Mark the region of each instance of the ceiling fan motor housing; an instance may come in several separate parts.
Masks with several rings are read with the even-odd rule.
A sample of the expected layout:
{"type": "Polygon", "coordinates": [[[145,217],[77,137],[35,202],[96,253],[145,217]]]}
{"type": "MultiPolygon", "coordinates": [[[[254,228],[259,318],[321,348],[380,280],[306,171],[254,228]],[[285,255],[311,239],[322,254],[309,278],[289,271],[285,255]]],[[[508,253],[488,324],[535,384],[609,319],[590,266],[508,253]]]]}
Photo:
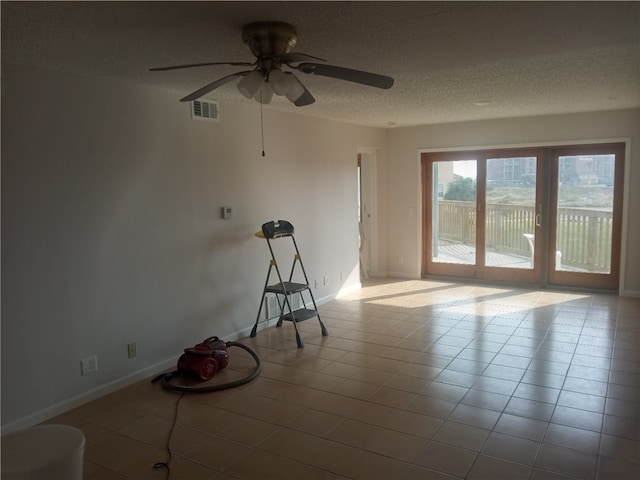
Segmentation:
{"type": "Polygon", "coordinates": [[[244,26],[243,31],[242,38],[256,57],[263,55],[279,55],[287,53],[297,44],[297,33],[295,27],[290,24],[282,22],[256,22],[244,26]]]}

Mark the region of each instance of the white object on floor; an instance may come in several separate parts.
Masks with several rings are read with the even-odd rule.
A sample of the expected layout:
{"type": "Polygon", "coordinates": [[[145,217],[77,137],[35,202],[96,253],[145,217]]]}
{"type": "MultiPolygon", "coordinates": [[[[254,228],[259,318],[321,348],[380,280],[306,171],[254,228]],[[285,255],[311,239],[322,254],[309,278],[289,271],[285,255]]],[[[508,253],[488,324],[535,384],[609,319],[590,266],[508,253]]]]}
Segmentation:
{"type": "Polygon", "coordinates": [[[64,425],[41,425],[3,436],[1,439],[2,465],[1,480],[48,480],[53,479],[82,480],[83,462],[85,439],[82,431],[75,427],[64,425]]]}

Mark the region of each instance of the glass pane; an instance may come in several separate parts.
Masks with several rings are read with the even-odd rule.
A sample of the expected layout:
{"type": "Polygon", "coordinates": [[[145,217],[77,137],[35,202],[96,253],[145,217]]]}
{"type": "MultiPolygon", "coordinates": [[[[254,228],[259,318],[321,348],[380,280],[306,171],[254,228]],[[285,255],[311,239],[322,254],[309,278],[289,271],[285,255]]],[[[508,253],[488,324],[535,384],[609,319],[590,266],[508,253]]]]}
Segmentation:
{"type": "Polygon", "coordinates": [[[432,261],[449,263],[468,264],[476,264],[476,190],[477,164],[476,160],[456,160],[458,161],[433,162],[433,223],[432,227],[433,237],[432,261]]]}
{"type": "Polygon", "coordinates": [[[518,158],[487,159],[487,179],[485,229],[485,265],[499,267],[533,269],[534,254],[536,205],[536,157],[516,157],[518,158]]]}
{"type": "Polygon", "coordinates": [[[555,265],[556,270],[609,274],[611,270],[613,194],[615,155],[559,156],[557,223],[555,265]]]}

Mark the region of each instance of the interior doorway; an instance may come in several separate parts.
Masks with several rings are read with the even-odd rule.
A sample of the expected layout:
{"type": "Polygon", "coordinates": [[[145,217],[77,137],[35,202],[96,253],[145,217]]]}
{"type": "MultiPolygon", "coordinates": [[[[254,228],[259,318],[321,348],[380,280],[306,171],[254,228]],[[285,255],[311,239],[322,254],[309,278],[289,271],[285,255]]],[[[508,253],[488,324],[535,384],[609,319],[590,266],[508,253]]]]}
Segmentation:
{"type": "Polygon", "coordinates": [[[358,201],[357,212],[359,239],[359,250],[360,272],[361,280],[366,280],[372,274],[375,245],[373,232],[375,231],[375,165],[376,159],[375,152],[362,152],[357,154],[357,181],[358,201]]]}

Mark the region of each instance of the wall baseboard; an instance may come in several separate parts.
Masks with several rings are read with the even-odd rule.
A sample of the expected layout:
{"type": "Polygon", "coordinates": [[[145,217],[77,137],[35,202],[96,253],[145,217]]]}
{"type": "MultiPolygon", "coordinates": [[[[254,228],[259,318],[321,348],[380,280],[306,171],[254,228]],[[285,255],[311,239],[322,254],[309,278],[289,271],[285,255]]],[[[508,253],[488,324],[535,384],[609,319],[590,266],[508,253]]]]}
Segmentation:
{"type": "MultiPolygon", "coordinates": [[[[31,427],[76,408],[140,381],[151,377],[161,372],[175,367],[179,355],[177,355],[93,389],[21,418],[2,426],[1,435],[7,434],[31,427]]],[[[249,336],[253,326],[225,336],[225,341],[235,341],[249,336]]],[[[321,305],[335,299],[339,291],[316,300],[316,305],[321,305]]],[[[274,324],[277,319],[273,319],[268,322],[261,323],[258,330],[270,327],[270,322],[274,324]]]]}
{"type": "Polygon", "coordinates": [[[178,356],[174,357],[155,364],[78,395],[29,415],[2,426],[2,435],[28,428],[57,416],[130,385],[139,381],[150,377],[157,373],[175,366],[178,356]]]}
{"type": "Polygon", "coordinates": [[[419,274],[404,272],[397,272],[392,271],[388,272],[388,277],[394,278],[407,279],[421,279],[421,277],[419,274]]]}
{"type": "Polygon", "coordinates": [[[619,295],[622,297],[639,298],[640,298],[640,291],[624,290],[622,291],[621,291],[619,295]]]}

